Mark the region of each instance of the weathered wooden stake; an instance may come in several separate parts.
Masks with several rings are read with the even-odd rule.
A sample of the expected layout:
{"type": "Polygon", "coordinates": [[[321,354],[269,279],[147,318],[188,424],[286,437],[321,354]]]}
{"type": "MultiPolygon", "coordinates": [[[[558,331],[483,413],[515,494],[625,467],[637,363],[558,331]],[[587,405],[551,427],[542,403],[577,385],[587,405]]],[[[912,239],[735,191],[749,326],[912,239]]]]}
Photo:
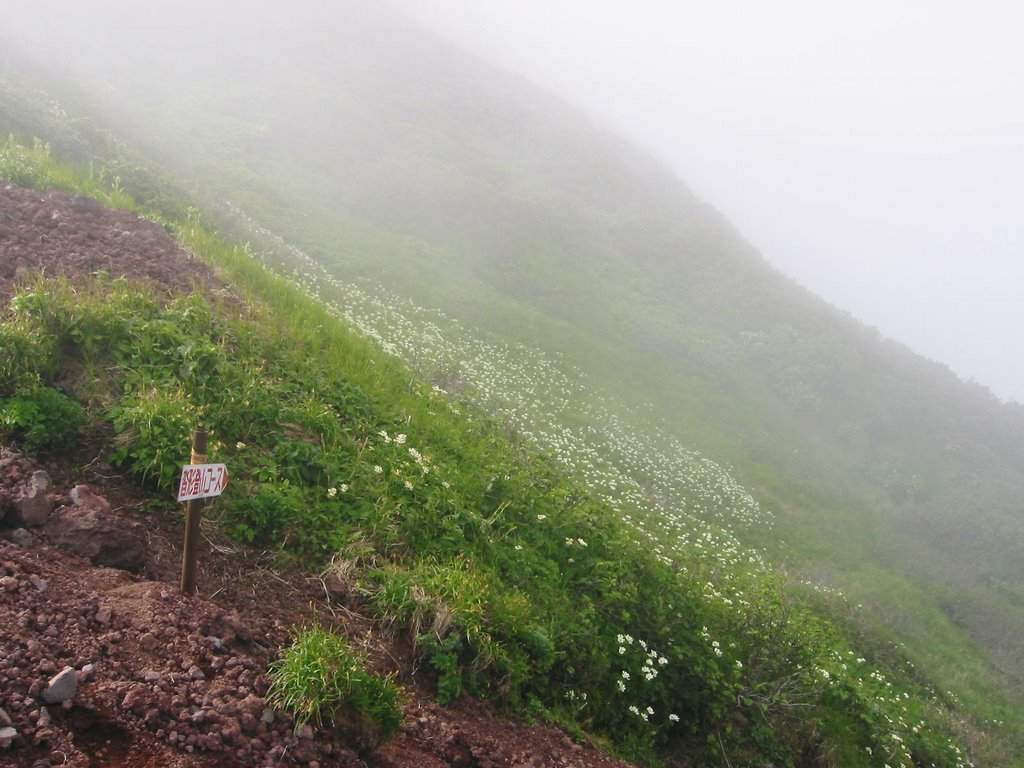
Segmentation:
{"type": "MultiPolygon", "coordinates": [[[[196,590],[196,562],[202,512],[206,499],[192,499],[186,502],[185,523],[185,534],[182,565],[181,582],[181,590],[186,594],[194,594],[196,590]]],[[[207,433],[200,425],[195,431],[193,435],[190,464],[194,465],[206,463],[207,433]]]]}

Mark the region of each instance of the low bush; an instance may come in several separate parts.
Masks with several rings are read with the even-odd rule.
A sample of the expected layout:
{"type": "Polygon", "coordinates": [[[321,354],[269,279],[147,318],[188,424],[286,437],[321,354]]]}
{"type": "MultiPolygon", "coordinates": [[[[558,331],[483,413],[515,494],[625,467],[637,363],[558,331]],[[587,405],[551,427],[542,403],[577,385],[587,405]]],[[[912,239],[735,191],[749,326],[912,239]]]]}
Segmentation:
{"type": "Polygon", "coordinates": [[[74,446],[80,427],[85,423],[85,413],[81,406],[58,390],[43,385],[28,389],[20,389],[12,397],[0,400],[0,424],[3,438],[20,443],[29,453],[45,453],[65,450],[74,446]]]}
{"type": "Polygon", "coordinates": [[[298,725],[312,722],[318,726],[331,725],[347,726],[353,730],[351,734],[366,748],[371,749],[390,738],[401,724],[400,690],[391,677],[381,677],[366,671],[364,659],[350,649],[345,639],[318,625],[313,625],[298,632],[281,658],[270,665],[269,674],[271,682],[267,697],[269,703],[293,716],[298,725]]]}

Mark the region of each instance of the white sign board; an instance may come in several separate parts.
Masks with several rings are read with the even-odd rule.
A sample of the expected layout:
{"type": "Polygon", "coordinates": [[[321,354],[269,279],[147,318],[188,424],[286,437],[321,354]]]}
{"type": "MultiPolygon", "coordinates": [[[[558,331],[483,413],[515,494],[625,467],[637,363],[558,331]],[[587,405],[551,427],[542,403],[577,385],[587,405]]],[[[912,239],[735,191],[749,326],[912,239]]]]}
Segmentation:
{"type": "Polygon", "coordinates": [[[182,471],[177,498],[179,502],[203,498],[219,496],[225,489],[228,479],[228,471],[224,464],[185,465],[182,471]]]}

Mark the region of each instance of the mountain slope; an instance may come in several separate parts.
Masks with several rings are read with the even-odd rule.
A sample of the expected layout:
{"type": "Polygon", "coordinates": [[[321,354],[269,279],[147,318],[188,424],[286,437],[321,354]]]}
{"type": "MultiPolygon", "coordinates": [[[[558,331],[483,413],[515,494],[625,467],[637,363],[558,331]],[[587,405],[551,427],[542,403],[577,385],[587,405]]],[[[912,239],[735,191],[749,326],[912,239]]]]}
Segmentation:
{"type": "Polygon", "coordinates": [[[563,105],[432,41],[383,10],[305,28],[297,18],[264,37],[255,19],[224,29],[211,24],[183,62],[170,53],[175,33],[136,29],[117,49],[132,65],[90,69],[87,45],[66,77],[84,87],[76,99],[180,173],[206,201],[224,201],[321,260],[337,278],[383,281],[397,292],[515,342],[528,342],[579,367],[611,394],[650,413],[678,438],[731,465],[741,482],[775,513],[775,532],[739,531],[796,572],[845,589],[866,608],[856,621],[908,644],[908,653],[939,682],[982,706],[992,688],[1008,698],[1010,715],[1020,722],[1024,661],[1024,558],[1024,412],[865,328],[773,272],[729,224],[649,159],[596,129],[563,105]]]}
{"type": "MultiPolygon", "coordinates": [[[[131,209],[136,205],[119,187],[55,161],[46,145],[7,141],[0,149],[0,178],[28,178],[34,190],[2,184],[3,256],[16,259],[19,291],[0,319],[2,437],[78,464],[77,456],[108,456],[130,487],[153,489],[147,514],[158,514],[173,487],[190,431],[200,417],[213,434],[210,457],[229,464],[233,482],[210,508],[215,530],[264,547],[319,576],[290,569],[285,586],[300,594],[318,580],[329,602],[315,605],[345,618],[327,636],[318,624],[300,629],[258,681],[259,665],[251,659],[236,694],[267,688],[263,702],[247,698],[240,728],[250,737],[261,704],[326,728],[321,747],[327,765],[351,764],[347,743],[373,762],[398,765],[410,742],[402,738],[374,750],[402,722],[395,682],[359,672],[368,638],[357,613],[371,612],[378,632],[406,631],[413,663],[407,684],[428,685],[448,704],[469,690],[565,725],[606,734],[620,750],[644,760],[694,766],[730,760],[868,766],[872,755],[951,768],[963,764],[946,703],[884,653],[859,657],[836,627],[786,596],[778,579],[745,553],[700,552],[713,532],[688,546],[660,537],[585,490],[481,413],[428,388],[304,294],[198,225],[194,209],[182,220],[158,219],[188,247],[182,251],[154,224],[106,213],[94,198],[131,209]],[[166,274],[201,278],[192,293],[179,296],[166,274]],[[230,285],[207,279],[195,255],[219,267],[230,285]],[[344,728],[344,741],[331,744],[331,722],[344,728]]],[[[0,744],[23,762],[56,742],[72,747],[70,761],[149,760],[139,721],[177,749],[270,753],[275,764],[305,763],[318,751],[313,728],[281,749],[271,743],[289,736],[287,723],[250,740],[232,730],[231,713],[205,690],[206,669],[190,654],[198,633],[151,656],[148,663],[190,670],[174,696],[150,673],[141,687],[122,677],[141,662],[137,653],[105,665],[67,727],[47,729],[45,710],[36,710],[33,676],[54,668],[52,659],[23,674],[33,628],[61,634],[42,612],[26,628],[4,661],[15,673],[0,694],[19,719],[0,744]],[[117,736],[116,756],[104,755],[81,731],[97,721],[117,736]],[[131,712],[114,712],[119,692],[131,712]],[[168,718],[192,724],[168,731],[168,718]]],[[[23,457],[9,457],[2,524],[39,526],[39,491],[23,457]]],[[[47,589],[32,556],[5,564],[5,609],[18,610],[10,593],[47,589]]],[[[99,636],[75,620],[75,656],[104,654],[104,642],[122,631],[99,636]]],[[[56,510],[57,526],[81,516],[115,528],[126,523],[97,500],[97,511],[56,510]]],[[[735,496],[738,489],[699,461],[690,468],[714,497],[735,496]]],[[[528,734],[509,761],[565,762],[528,734]]],[[[99,564],[124,566],[125,547],[75,548],[99,564]]],[[[464,765],[472,736],[442,741],[447,762],[464,765]]],[[[438,716],[406,726],[436,750],[438,716]]],[[[206,639],[210,673],[220,668],[217,643],[206,639]]],[[[496,756],[502,748],[484,739],[470,754],[496,756]]],[[[19,548],[35,544],[25,529],[7,533],[19,548]]],[[[172,616],[162,636],[180,641],[181,623],[172,616]]],[[[46,577],[90,572],[59,564],[46,577]]],[[[53,643],[49,651],[64,660],[69,650],[53,643]]],[[[138,592],[152,597],[163,590],[146,584],[138,592]]],[[[587,764],[608,763],[592,753],[587,764]]]]}

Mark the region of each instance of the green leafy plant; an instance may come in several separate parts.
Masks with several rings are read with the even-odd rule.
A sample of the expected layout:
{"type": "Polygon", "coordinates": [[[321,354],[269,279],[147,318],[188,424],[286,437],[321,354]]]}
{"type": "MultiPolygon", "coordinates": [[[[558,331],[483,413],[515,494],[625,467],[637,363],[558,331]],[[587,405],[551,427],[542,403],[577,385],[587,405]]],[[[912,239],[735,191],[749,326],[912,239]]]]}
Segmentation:
{"type": "Polygon", "coordinates": [[[313,625],[298,632],[280,659],[272,663],[269,669],[271,683],[267,696],[268,702],[293,716],[297,724],[313,723],[319,726],[328,724],[343,725],[347,723],[361,743],[370,749],[389,739],[401,724],[401,692],[392,677],[380,677],[365,670],[365,660],[352,650],[345,639],[318,625],[313,625]]]}
{"type": "Polygon", "coordinates": [[[19,441],[29,452],[45,452],[65,450],[73,446],[80,428],[85,423],[85,413],[80,405],[57,390],[49,387],[39,386],[31,389],[18,390],[14,396],[0,401],[0,417],[4,436],[19,441]]]}
{"type": "Polygon", "coordinates": [[[463,693],[463,676],[460,658],[463,651],[463,639],[458,633],[452,633],[439,640],[436,635],[428,633],[419,635],[417,640],[421,650],[429,660],[429,664],[438,675],[436,699],[440,704],[447,704],[458,698],[463,693]]]}
{"type": "Polygon", "coordinates": [[[180,389],[167,389],[152,387],[126,396],[121,403],[109,410],[117,435],[116,441],[117,447],[112,456],[113,461],[127,466],[144,479],[161,488],[170,488],[188,454],[192,431],[200,421],[200,411],[189,399],[186,392],[180,389]]]}

